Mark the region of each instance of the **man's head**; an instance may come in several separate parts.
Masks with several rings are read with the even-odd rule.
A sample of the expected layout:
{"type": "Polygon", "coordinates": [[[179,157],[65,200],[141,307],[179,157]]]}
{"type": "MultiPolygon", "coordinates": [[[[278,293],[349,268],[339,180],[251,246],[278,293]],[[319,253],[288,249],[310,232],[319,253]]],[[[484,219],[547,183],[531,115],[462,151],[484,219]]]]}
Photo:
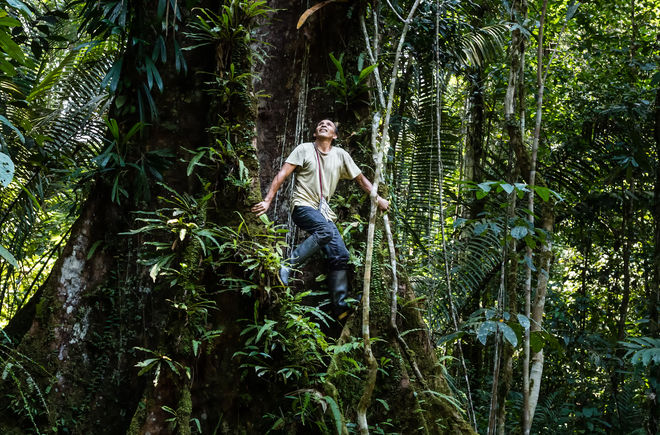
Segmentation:
{"type": "Polygon", "coordinates": [[[320,121],[317,125],[314,133],[314,137],[318,139],[323,139],[327,138],[332,140],[337,139],[337,135],[338,131],[336,126],[334,122],[327,119],[325,119],[320,121]]]}

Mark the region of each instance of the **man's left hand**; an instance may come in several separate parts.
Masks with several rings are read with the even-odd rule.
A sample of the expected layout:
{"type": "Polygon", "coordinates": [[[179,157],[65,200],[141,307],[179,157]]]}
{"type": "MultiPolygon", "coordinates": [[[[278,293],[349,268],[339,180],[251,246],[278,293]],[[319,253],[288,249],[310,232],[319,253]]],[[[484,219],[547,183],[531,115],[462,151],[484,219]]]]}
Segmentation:
{"type": "Polygon", "coordinates": [[[389,202],[385,199],[379,196],[377,199],[378,208],[382,211],[388,211],[389,207],[389,202]]]}

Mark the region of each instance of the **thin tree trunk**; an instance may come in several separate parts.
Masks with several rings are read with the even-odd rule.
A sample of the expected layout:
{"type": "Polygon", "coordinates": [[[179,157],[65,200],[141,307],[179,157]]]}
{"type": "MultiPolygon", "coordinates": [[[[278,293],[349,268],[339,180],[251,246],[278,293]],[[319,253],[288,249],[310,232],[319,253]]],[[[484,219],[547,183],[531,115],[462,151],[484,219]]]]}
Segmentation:
{"type": "MultiPolygon", "coordinates": [[[[513,358],[515,350],[510,343],[504,341],[503,345],[500,387],[498,393],[498,397],[497,434],[504,435],[506,426],[506,399],[510,390],[513,377],[513,358]]],[[[518,265],[515,240],[512,240],[509,245],[507,254],[506,269],[507,276],[505,285],[507,298],[505,305],[508,312],[512,315],[518,312],[518,305],[517,301],[518,295],[518,265]]],[[[515,209],[516,195],[512,193],[512,199],[508,216],[513,216],[515,209]]]]}
{"type": "MultiPolygon", "coordinates": [[[[517,299],[518,277],[518,259],[516,249],[516,239],[506,240],[509,233],[509,223],[515,214],[517,199],[516,193],[509,194],[507,210],[505,220],[501,270],[500,284],[497,305],[512,314],[516,313],[518,309],[517,299]]],[[[496,346],[502,347],[503,368],[496,374],[503,379],[497,381],[498,386],[497,390],[493,389],[493,397],[491,405],[491,413],[497,414],[490,418],[493,427],[489,424],[489,431],[504,434],[506,425],[506,398],[510,389],[512,379],[513,359],[514,350],[510,343],[502,341],[499,335],[496,346]]],[[[513,184],[519,175],[519,169],[513,163],[513,148],[509,147],[508,158],[507,182],[513,184]]]]}
{"type": "Polygon", "coordinates": [[[628,308],[630,299],[631,283],[630,261],[631,253],[631,228],[633,221],[633,207],[632,198],[623,189],[622,195],[623,199],[622,214],[622,226],[621,230],[623,265],[623,289],[621,302],[619,305],[619,318],[617,332],[617,340],[622,341],[625,337],[625,326],[627,318],[628,308]]]}
{"type": "Polygon", "coordinates": [[[380,113],[375,113],[372,125],[372,146],[374,150],[375,176],[371,197],[371,206],[369,219],[364,271],[362,301],[362,334],[365,358],[368,368],[368,372],[363,393],[359,402],[357,410],[357,416],[358,426],[361,434],[368,434],[369,432],[366,414],[371,401],[371,396],[375,386],[378,365],[371,348],[370,329],[370,296],[371,270],[373,255],[373,244],[375,229],[375,223],[378,210],[376,198],[383,165],[382,162],[383,151],[379,149],[378,136],[378,128],[380,121],[380,113]]]}
{"type": "MultiPolygon", "coordinates": [[[[520,155],[527,155],[518,151],[524,149],[523,138],[524,107],[521,103],[524,99],[524,87],[522,83],[524,78],[524,67],[525,41],[524,36],[520,30],[516,29],[512,33],[511,45],[509,54],[510,62],[509,79],[504,103],[506,127],[512,149],[516,151],[518,168],[530,167],[529,163],[522,161],[520,155]]],[[[515,0],[511,6],[511,20],[523,22],[527,15],[527,0],[515,0]]],[[[523,427],[526,427],[529,406],[528,387],[529,383],[527,366],[523,365],[523,427]]]]}
{"type": "MultiPolygon", "coordinates": [[[[528,183],[530,191],[528,195],[528,206],[529,212],[528,219],[530,228],[534,228],[534,187],[536,175],[536,163],[541,126],[544,87],[543,72],[543,33],[548,0],[544,0],[539,28],[539,37],[537,55],[537,86],[538,92],[537,96],[536,123],[534,132],[530,170],[528,183]]],[[[526,328],[524,336],[524,361],[523,365],[524,389],[523,418],[523,431],[526,435],[530,432],[534,410],[532,403],[538,399],[531,396],[530,387],[530,328],[526,328]]],[[[526,250],[527,262],[524,292],[525,306],[525,314],[526,318],[531,318],[531,298],[532,276],[533,251],[531,246],[527,245],[526,250]]],[[[536,361],[542,363],[542,355],[536,361]]],[[[540,388],[540,373],[537,383],[540,388]]],[[[539,371],[537,366],[535,374],[539,371]]]]}
{"type": "MultiPolygon", "coordinates": [[[[537,277],[536,294],[532,304],[531,317],[531,326],[530,328],[532,332],[541,330],[545,305],[550,269],[552,262],[552,244],[549,236],[545,243],[542,244],[537,264],[538,272],[537,277]]],[[[538,353],[532,352],[531,357],[530,379],[529,408],[528,431],[531,426],[536,406],[538,402],[544,357],[542,348],[538,353]]],[[[543,220],[541,227],[550,235],[554,226],[554,216],[552,208],[552,204],[544,204],[542,208],[546,209],[541,214],[543,220]]]]}
{"type": "MultiPolygon", "coordinates": [[[[652,212],[654,220],[654,246],[653,269],[653,279],[651,285],[648,307],[650,320],[649,325],[649,335],[658,339],[660,330],[658,323],[658,306],[660,303],[660,168],[656,168],[653,205],[652,212]]],[[[657,397],[660,392],[656,384],[651,383],[650,392],[649,391],[647,402],[649,410],[649,423],[646,432],[650,435],[656,434],[660,429],[660,399],[657,397]]],[[[654,131],[656,160],[660,162],[660,85],[656,93],[654,117],[655,121],[654,131]]],[[[660,366],[656,365],[652,365],[650,369],[649,379],[660,380],[660,366]]],[[[660,49],[660,33],[657,40],[660,49]]]]}

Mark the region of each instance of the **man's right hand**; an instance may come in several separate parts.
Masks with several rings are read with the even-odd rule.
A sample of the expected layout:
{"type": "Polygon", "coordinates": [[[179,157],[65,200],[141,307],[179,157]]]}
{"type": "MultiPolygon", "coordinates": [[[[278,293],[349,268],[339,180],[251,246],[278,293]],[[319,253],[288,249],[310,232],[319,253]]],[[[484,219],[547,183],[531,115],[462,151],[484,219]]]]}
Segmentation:
{"type": "Polygon", "coordinates": [[[251,209],[252,212],[256,213],[257,217],[265,213],[269,209],[270,205],[270,201],[263,201],[254,205],[251,209]]]}

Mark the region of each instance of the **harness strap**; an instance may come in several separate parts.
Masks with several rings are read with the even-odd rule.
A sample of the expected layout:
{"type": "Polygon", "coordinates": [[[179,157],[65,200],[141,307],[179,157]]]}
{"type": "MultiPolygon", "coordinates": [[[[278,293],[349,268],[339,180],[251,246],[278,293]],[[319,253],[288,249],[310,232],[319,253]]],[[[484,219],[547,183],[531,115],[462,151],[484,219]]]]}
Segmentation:
{"type": "Polygon", "coordinates": [[[323,192],[322,177],[321,171],[322,173],[322,168],[320,163],[319,152],[315,143],[314,144],[315,152],[317,161],[317,165],[319,174],[319,182],[320,188],[321,198],[322,200],[324,196],[323,192]]]}

